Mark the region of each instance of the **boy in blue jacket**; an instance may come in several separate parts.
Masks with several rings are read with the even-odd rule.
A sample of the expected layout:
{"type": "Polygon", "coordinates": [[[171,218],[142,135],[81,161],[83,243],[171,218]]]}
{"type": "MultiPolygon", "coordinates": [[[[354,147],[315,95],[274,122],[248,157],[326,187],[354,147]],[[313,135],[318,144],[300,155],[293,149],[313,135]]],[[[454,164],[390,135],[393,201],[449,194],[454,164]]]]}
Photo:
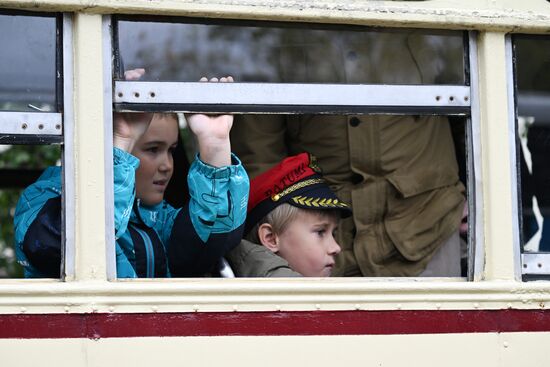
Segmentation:
{"type": "MultiPolygon", "coordinates": [[[[196,114],[187,116],[188,124],[198,141],[199,153],[189,170],[188,179],[190,202],[182,208],[176,210],[163,200],[164,192],[173,172],[172,152],[177,143],[178,133],[177,115],[171,114],[115,113],[113,135],[116,256],[117,277],[122,278],[149,277],[187,277],[200,276],[212,270],[221,257],[241,241],[249,187],[248,177],[237,157],[231,154],[229,135],[233,119],[231,115],[211,115],[196,114]]],[[[61,167],[49,167],[36,182],[25,190],[16,207],[15,224],[16,254],[19,262],[24,268],[26,277],[59,277],[61,260],[61,167]]],[[[231,82],[232,77],[220,78],[220,82],[231,82]]]]}

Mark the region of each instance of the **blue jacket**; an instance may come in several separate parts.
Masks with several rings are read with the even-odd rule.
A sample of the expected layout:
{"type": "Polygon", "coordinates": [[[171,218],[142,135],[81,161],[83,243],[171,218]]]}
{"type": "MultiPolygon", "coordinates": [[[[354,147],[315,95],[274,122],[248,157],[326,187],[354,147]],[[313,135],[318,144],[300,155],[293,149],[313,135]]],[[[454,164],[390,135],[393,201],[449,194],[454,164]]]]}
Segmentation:
{"type": "MultiPolygon", "coordinates": [[[[152,207],[140,205],[139,199],[135,200],[135,171],[139,165],[139,160],[130,154],[114,148],[114,178],[116,255],[117,277],[122,278],[149,277],[185,277],[200,276],[210,271],[220,258],[240,242],[246,214],[249,185],[248,177],[239,160],[233,154],[231,166],[216,168],[206,165],[197,157],[189,170],[188,179],[190,198],[189,204],[177,210],[165,202],[152,207]]],[[[14,220],[17,259],[24,268],[26,277],[59,277],[61,258],[61,167],[49,167],[38,180],[24,191],[17,205],[14,220]]]]}

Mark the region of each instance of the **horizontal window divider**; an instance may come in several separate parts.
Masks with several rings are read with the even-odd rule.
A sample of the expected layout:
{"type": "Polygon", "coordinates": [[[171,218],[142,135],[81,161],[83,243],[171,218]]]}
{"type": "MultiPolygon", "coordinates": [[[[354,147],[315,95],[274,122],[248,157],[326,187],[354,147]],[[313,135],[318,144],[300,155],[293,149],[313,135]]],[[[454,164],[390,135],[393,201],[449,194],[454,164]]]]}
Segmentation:
{"type": "Polygon", "coordinates": [[[8,134],[4,134],[0,133],[0,145],[36,145],[59,144],[63,143],[63,136],[59,135],[30,135],[8,134]]]}
{"type": "Polygon", "coordinates": [[[116,110],[171,110],[185,112],[210,112],[301,113],[397,113],[468,114],[470,109],[470,87],[453,85],[382,85],[360,84],[299,84],[265,83],[220,83],[116,81],[115,86],[114,101],[116,110]]]}
{"type": "Polygon", "coordinates": [[[257,114],[331,114],[335,115],[354,114],[382,114],[405,115],[469,115],[470,111],[468,107],[403,107],[381,106],[350,106],[346,107],[325,105],[313,106],[261,105],[232,105],[210,104],[148,104],[120,103],[114,105],[115,111],[122,112],[163,112],[170,111],[186,113],[213,113],[236,114],[246,114],[250,113],[257,114]]]}
{"type": "Polygon", "coordinates": [[[524,253],[521,255],[522,269],[522,273],[525,275],[546,275],[550,276],[550,253],[524,253]]]}
{"type": "MultiPolygon", "coordinates": [[[[38,112],[18,112],[4,111],[0,113],[0,136],[7,136],[15,139],[17,135],[24,135],[45,136],[49,135],[58,136],[62,135],[62,113],[38,112]]],[[[4,143],[4,139],[0,140],[0,143],[4,143]]]]}

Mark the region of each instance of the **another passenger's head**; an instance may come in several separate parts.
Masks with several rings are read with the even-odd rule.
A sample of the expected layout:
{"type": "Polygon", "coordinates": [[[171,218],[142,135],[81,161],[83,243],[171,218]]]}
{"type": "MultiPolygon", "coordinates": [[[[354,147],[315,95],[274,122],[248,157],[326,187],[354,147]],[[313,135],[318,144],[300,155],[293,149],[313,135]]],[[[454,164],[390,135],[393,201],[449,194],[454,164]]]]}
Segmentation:
{"type": "Polygon", "coordinates": [[[141,136],[135,145],[131,153],[140,160],[140,165],[136,172],[136,196],[140,199],[142,203],[149,206],[159,204],[164,199],[164,193],[173,173],[173,153],[178,141],[179,128],[177,115],[172,113],[155,113],[149,126],[145,133],[141,136]]]}
{"type": "Polygon", "coordinates": [[[323,179],[313,157],[305,153],[285,159],[279,164],[251,181],[250,196],[245,232],[248,239],[264,246],[285,259],[293,270],[305,276],[314,276],[319,277],[330,276],[334,263],[334,257],[342,250],[334,238],[339,217],[351,215],[350,208],[338,199],[323,179]]]}

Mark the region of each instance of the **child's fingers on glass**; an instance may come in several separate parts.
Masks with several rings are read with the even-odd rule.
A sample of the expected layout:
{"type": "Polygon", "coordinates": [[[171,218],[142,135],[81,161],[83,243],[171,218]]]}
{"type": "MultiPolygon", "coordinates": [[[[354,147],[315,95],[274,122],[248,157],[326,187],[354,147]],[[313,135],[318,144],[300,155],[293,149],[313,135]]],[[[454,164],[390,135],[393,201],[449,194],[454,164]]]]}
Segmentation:
{"type": "Polygon", "coordinates": [[[125,71],[124,74],[125,80],[137,80],[141,78],[145,73],[145,69],[143,68],[135,68],[137,69],[133,69],[125,71]]]}
{"type": "Polygon", "coordinates": [[[199,79],[200,82],[222,82],[233,82],[234,80],[232,76],[228,76],[219,78],[219,79],[216,77],[210,78],[210,80],[206,77],[204,76],[199,79]]]}

